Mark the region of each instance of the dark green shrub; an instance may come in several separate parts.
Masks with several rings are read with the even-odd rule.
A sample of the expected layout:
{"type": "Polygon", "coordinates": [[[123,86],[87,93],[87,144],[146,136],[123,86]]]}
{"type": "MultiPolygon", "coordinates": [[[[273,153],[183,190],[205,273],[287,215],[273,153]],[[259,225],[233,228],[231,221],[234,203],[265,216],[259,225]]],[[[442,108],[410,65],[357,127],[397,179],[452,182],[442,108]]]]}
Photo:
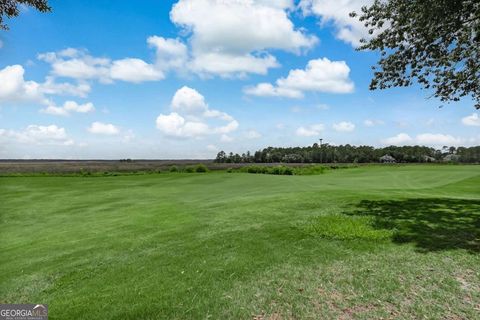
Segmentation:
{"type": "Polygon", "coordinates": [[[179,170],[177,166],[174,165],[170,167],[169,171],[172,172],[179,172],[179,170]]]}
{"type": "Polygon", "coordinates": [[[285,168],[287,167],[281,166],[276,166],[272,168],[271,169],[271,174],[277,175],[281,175],[285,174],[285,168]]]}
{"type": "Polygon", "coordinates": [[[279,169],[278,167],[271,167],[273,168],[269,168],[269,173],[271,174],[278,175],[280,170],[279,169]]]}
{"type": "Polygon", "coordinates": [[[322,174],[326,168],[322,166],[318,165],[314,165],[310,166],[300,167],[293,169],[295,175],[313,175],[322,174]]]}
{"type": "Polygon", "coordinates": [[[185,166],[185,172],[190,173],[194,173],[195,171],[195,167],[191,166],[187,166],[186,168],[185,166]]]}
{"type": "Polygon", "coordinates": [[[256,166],[251,166],[247,167],[247,172],[250,173],[258,173],[260,172],[258,167],[256,166]]]}
{"type": "Polygon", "coordinates": [[[203,164],[198,164],[195,168],[195,172],[199,173],[203,173],[208,172],[208,168],[203,164]]]}

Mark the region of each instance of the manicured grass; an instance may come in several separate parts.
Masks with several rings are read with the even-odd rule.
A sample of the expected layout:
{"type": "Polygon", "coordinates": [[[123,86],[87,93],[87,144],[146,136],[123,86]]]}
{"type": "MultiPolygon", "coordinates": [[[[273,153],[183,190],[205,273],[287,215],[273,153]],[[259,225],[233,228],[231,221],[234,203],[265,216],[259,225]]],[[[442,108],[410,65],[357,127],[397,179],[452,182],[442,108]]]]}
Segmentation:
{"type": "Polygon", "coordinates": [[[257,319],[398,318],[402,319],[479,318],[480,311],[480,166],[453,166],[413,165],[409,166],[369,166],[340,170],[332,170],[320,175],[292,176],[218,172],[202,173],[166,173],[146,175],[94,177],[0,177],[0,303],[49,303],[50,319],[257,319]]]}

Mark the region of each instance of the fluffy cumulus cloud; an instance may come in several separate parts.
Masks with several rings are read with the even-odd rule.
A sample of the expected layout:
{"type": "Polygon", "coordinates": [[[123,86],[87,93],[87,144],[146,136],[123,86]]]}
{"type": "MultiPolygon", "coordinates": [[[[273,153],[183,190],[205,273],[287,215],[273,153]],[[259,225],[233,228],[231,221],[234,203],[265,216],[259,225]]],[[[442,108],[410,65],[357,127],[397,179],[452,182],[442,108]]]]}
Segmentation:
{"type": "Polygon", "coordinates": [[[414,141],[412,137],[409,135],[405,133],[400,133],[396,135],[382,140],[382,143],[386,145],[403,145],[412,143],[414,141]]]}
{"type": "Polygon", "coordinates": [[[335,131],[340,132],[352,132],[355,128],[355,124],[352,123],[347,121],[341,121],[343,122],[336,123],[332,126],[335,131]]]}
{"type": "Polygon", "coordinates": [[[206,102],[204,96],[194,89],[184,86],[175,93],[170,104],[172,112],[168,114],[160,114],[156,120],[156,127],[166,136],[182,138],[198,138],[212,134],[221,134],[222,136],[234,131],[238,128],[239,124],[233,117],[221,111],[210,108],[206,102]],[[222,125],[219,124],[213,125],[208,122],[227,122],[222,125]]]}
{"type": "Polygon", "coordinates": [[[269,49],[278,49],[298,53],[315,45],[318,41],[316,37],[308,35],[302,30],[296,29],[288,14],[294,5],[292,0],[272,1],[237,0],[233,1],[215,0],[181,0],[173,6],[169,16],[173,22],[191,33],[190,41],[192,49],[192,59],[189,67],[194,71],[201,74],[212,74],[224,76],[241,75],[248,73],[264,74],[271,68],[278,66],[276,58],[265,51],[269,49]]]}
{"type": "Polygon", "coordinates": [[[54,115],[68,116],[72,113],[89,113],[94,111],[95,110],[94,105],[90,102],[83,104],[78,104],[77,102],[73,101],[67,101],[62,105],[64,106],[59,107],[54,105],[50,105],[45,108],[40,110],[41,112],[54,115]]]}
{"type": "Polygon", "coordinates": [[[161,71],[156,69],[153,65],[149,64],[144,61],[140,59],[130,58],[124,59],[113,61],[113,62],[110,68],[110,73],[111,79],[116,80],[120,80],[128,82],[138,83],[146,81],[155,81],[163,79],[164,75],[161,71]]]}
{"type": "Polygon", "coordinates": [[[12,65],[0,70],[0,83],[2,84],[0,87],[0,105],[5,104],[30,103],[36,103],[44,105],[51,105],[52,103],[48,96],[53,95],[63,95],[84,97],[90,92],[90,86],[85,83],[80,83],[74,84],[65,82],[61,83],[56,82],[54,78],[48,76],[45,81],[41,83],[24,79],[25,69],[20,65],[12,65]]]}
{"type": "Polygon", "coordinates": [[[163,133],[168,136],[183,137],[196,137],[205,135],[209,133],[210,129],[207,124],[199,121],[186,121],[186,119],[175,112],[173,112],[167,115],[161,114],[157,117],[156,121],[156,125],[159,130],[163,133]]]}
{"type": "Polygon", "coordinates": [[[185,86],[177,90],[172,99],[171,104],[171,108],[176,111],[183,112],[187,114],[196,114],[203,113],[208,109],[208,105],[206,104],[204,96],[194,89],[185,86]]]}
{"type": "Polygon", "coordinates": [[[373,0],[301,0],[300,5],[305,15],[314,15],[320,18],[320,25],[324,26],[329,24],[334,25],[336,37],[341,40],[354,46],[360,46],[360,38],[368,38],[369,36],[368,31],[362,23],[356,18],[349,17],[349,14],[354,11],[359,13],[362,6],[367,6],[373,3],[373,0]]]}
{"type": "Polygon", "coordinates": [[[84,51],[71,48],[69,48],[58,52],[50,52],[39,54],[37,58],[50,64],[52,69],[51,71],[52,75],[59,77],[74,78],[72,79],[83,80],[98,79],[104,82],[111,82],[110,75],[109,77],[111,61],[107,58],[99,58],[91,56],[84,51]]]}
{"type": "Polygon", "coordinates": [[[420,145],[433,146],[438,147],[446,145],[459,145],[466,141],[460,138],[454,137],[452,135],[444,134],[425,133],[416,135],[415,137],[411,137],[411,136],[405,133],[400,133],[398,135],[384,139],[381,142],[385,145],[420,145]]]}
{"type": "Polygon", "coordinates": [[[462,123],[467,126],[480,126],[480,117],[478,113],[472,113],[472,114],[463,118],[462,119],[462,123]]]}
{"type": "Polygon", "coordinates": [[[274,85],[267,83],[261,83],[253,87],[248,87],[244,89],[245,94],[260,96],[276,96],[292,98],[300,98],[304,96],[304,92],[309,91],[332,93],[349,93],[354,91],[354,84],[349,78],[350,69],[344,61],[330,61],[327,57],[314,60],[310,60],[305,69],[295,69],[290,71],[287,77],[278,79],[274,85]]]}
{"type": "Polygon", "coordinates": [[[148,45],[156,50],[156,56],[155,67],[159,70],[165,73],[171,70],[175,70],[178,71],[185,67],[189,57],[188,52],[188,48],[181,40],[177,39],[170,39],[157,36],[152,36],[147,39],[148,45]]]}
{"type": "Polygon", "coordinates": [[[20,65],[12,65],[0,70],[0,102],[37,102],[46,100],[42,92],[40,84],[34,81],[25,81],[24,77],[25,69],[20,65]]]}
{"type": "Polygon", "coordinates": [[[4,143],[12,142],[17,143],[39,145],[62,145],[66,146],[73,145],[74,141],[68,137],[65,129],[57,126],[58,125],[50,125],[46,126],[38,125],[29,125],[24,129],[19,131],[0,129],[0,139],[4,141],[4,143]]]}
{"type": "Polygon", "coordinates": [[[78,82],[74,84],[66,82],[60,83],[56,82],[55,78],[47,75],[45,82],[41,83],[40,86],[42,93],[49,95],[59,95],[74,96],[83,98],[87,97],[91,90],[91,86],[85,82],[78,82]]]}
{"type": "Polygon", "coordinates": [[[52,76],[57,77],[71,78],[80,81],[97,80],[102,83],[110,83],[116,80],[135,83],[160,80],[164,78],[164,73],[153,65],[136,58],[126,58],[112,61],[111,59],[103,57],[94,57],[89,55],[87,51],[69,48],[58,52],[49,52],[38,55],[38,59],[46,62],[51,65],[51,72],[52,76]]]}
{"type": "Polygon", "coordinates": [[[99,122],[93,122],[87,129],[90,133],[94,134],[107,135],[116,135],[120,133],[120,128],[112,124],[99,122]]]}
{"type": "Polygon", "coordinates": [[[322,124],[312,124],[314,125],[306,126],[307,127],[302,126],[298,128],[297,127],[296,134],[298,136],[309,137],[314,136],[318,136],[324,129],[324,125],[322,124]]]}

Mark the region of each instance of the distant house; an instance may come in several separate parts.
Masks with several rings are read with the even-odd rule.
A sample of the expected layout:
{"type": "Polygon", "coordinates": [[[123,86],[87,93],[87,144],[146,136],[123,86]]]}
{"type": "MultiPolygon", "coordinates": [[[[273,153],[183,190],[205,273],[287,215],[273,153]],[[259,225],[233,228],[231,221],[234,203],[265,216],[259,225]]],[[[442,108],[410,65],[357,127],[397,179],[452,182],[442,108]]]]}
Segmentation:
{"type": "Polygon", "coordinates": [[[391,156],[387,154],[383,156],[379,159],[381,163],[396,163],[396,159],[391,156]]]}
{"type": "Polygon", "coordinates": [[[430,156],[424,155],[423,158],[424,161],[427,162],[435,162],[436,160],[436,159],[430,156]]]}
{"type": "Polygon", "coordinates": [[[460,158],[460,156],[453,154],[450,154],[446,155],[443,159],[444,162],[457,162],[460,158]]]}

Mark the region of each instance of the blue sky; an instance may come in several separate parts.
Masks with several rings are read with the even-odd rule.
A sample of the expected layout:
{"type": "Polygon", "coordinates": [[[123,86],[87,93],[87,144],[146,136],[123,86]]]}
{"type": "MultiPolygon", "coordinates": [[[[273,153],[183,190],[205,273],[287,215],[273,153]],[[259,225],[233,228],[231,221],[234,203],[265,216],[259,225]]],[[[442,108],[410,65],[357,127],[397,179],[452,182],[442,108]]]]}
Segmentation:
{"type": "Polygon", "coordinates": [[[268,146],[286,146],[309,145],[321,138],[332,144],[351,144],[388,145],[419,144],[440,147],[444,145],[480,145],[480,117],[470,100],[444,105],[416,86],[384,91],[369,91],[368,86],[377,53],[355,51],[359,39],[366,34],[361,26],[347,15],[371,0],[306,0],[302,1],[274,0],[86,1],[50,1],[53,13],[43,14],[24,7],[20,17],[7,21],[10,31],[0,31],[0,158],[213,158],[219,150],[238,152],[252,151],[268,146]]]}

